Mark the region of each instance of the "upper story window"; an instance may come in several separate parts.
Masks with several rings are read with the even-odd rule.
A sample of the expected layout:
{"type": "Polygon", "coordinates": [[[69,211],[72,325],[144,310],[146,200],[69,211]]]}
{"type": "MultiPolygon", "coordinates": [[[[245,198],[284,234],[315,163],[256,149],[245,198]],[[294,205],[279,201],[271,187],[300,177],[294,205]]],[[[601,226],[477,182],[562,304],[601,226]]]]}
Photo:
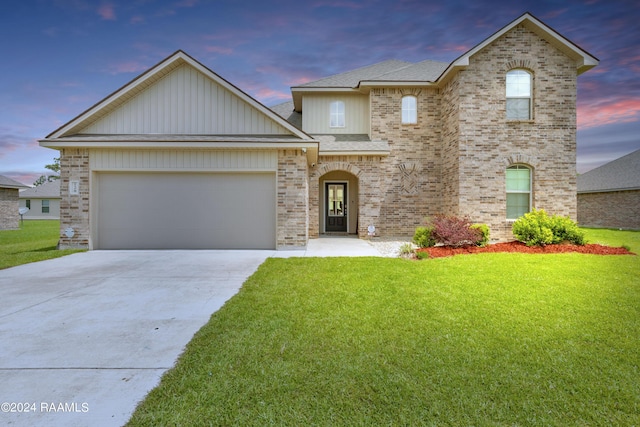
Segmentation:
{"type": "Polygon", "coordinates": [[[338,128],[345,127],[345,105],[343,101],[333,101],[330,105],[330,127],[334,128],[338,128]]]}
{"type": "Polygon", "coordinates": [[[532,76],[528,71],[518,69],[507,72],[506,79],[506,108],[508,120],[528,120],[532,119],[532,76]]]}
{"type": "Polygon", "coordinates": [[[506,169],[506,202],[507,219],[514,220],[520,217],[531,210],[531,190],[532,186],[531,171],[529,167],[522,165],[513,165],[506,169]]]}
{"type": "Polygon", "coordinates": [[[407,124],[413,124],[417,123],[417,98],[414,96],[404,96],[402,99],[402,123],[407,124]]]}

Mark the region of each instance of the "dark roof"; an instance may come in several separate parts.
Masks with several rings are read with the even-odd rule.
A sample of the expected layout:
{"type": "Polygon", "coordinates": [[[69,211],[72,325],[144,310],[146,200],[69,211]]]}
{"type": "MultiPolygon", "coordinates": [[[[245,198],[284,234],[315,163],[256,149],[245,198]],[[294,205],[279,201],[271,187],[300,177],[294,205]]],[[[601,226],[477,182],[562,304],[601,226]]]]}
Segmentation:
{"type": "Polygon", "coordinates": [[[14,189],[29,188],[28,186],[21,183],[5,176],[1,175],[0,176],[0,188],[12,188],[14,189]]]}
{"type": "Polygon", "coordinates": [[[577,183],[577,193],[601,192],[640,189],[640,149],[578,176],[577,183]]]}

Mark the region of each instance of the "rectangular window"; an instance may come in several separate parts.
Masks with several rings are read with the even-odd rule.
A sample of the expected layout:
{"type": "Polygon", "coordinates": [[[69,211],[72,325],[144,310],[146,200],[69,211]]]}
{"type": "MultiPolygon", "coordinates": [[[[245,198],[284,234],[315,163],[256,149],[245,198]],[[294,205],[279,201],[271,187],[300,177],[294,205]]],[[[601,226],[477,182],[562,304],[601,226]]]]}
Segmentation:
{"type": "Polygon", "coordinates": [[[31,207],[31,202],[28,198],[26,201],[26,208],[30,209],[31,207]]]}
{"type": "Polygon", "coordinates": [[[413,124],[417,123],[417,100],[415,96],[404,96],[402,99],[402,123],[407,124],[413,124]]]}
{"type": "Polygon", "coordinates": [[[49,213],[50,210],[49,205],[50,200],[42,200],[42,210],[41,208],[42,213],[49,213]]]}
{"type": "Polygon", "coordinates": [[[345,105],[343,101],[335,101],[330,103],[330,127],[335,128],[340,128],[345,127],[345,105]]]}
{"type": "Polygon", "coordinates": [[[507,219],[516,219],[520,217],[531,210],[531,170],[525,166],[519,165],[509,167],[506,171],[506,197],[507,219]]]}

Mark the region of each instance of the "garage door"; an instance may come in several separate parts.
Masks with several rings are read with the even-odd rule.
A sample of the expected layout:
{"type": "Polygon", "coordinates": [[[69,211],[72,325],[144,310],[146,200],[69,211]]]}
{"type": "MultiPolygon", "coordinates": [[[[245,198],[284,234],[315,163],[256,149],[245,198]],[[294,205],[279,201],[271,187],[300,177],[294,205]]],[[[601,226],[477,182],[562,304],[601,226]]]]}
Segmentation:
{"type": "Polygon", "coordinates": [[[276,242],[276,212],[275,175],[270,173],[101,173],[96,175],[97,201],[95,247],[99,249],[274,249],[276,242]]]}

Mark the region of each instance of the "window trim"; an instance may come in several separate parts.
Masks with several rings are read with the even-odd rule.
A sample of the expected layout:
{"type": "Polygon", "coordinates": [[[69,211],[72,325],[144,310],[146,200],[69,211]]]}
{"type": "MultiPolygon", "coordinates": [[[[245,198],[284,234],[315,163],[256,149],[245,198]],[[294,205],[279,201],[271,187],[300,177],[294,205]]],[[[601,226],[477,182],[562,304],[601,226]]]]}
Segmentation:
{"type": "Polygon", "coordinates": [[[46,213],[50,213],[50,200],[46,199],[42,199],[44,200],[41,200],[41,213],[45,214],[46,213]]]}
{"type": "Polygon", "coordinates": [[[401,124],[417,124],[418,119],[417,108],[417,97],[414,95],[406,95],[402,97],[401,106],[401,124]],[[413,105],[407,105],[405,108],[405,100],[409,101],[409,100],[413,99],[413,105]],[[405,120],[405,112],[407,112],[407,120],[405,120]]]}
{"type": "Polygon", "coordinates": [[[515,218],[509,218],[508,199],[507,195],[512,194],[528,194],[528,211],[524,213],[532,212],[533,206],[533,168],[528,165],[520,163],[516,163],[508,166],[505,170],[505,214],[507,221],[515,221],[523,215],[515,218]],[[520,170],[524,169],[529,171],[529,186],[528,191],[518,190],[509,190],[507,186],[507,174],[509,169],[520,170]]]}
{"type": "Polygon", "coordinates": [[[341,100],[335,100],[331,101],[329,107],[330,113],[329,128],[346,128],[346,123],[345,102],[341,100]],[[336,110],[334,112],[334,105],[336,110]]]}
{"type": "Polygon", "coordinates": [[[533,73],[525,69],[519,68],[515,68],[507,71],[505,78],[505,103],[506,117],[508,121],[529,121],[533,120],[533,73]],[[524,73],[528,76],[529,84],[529,95],[525,96],[509,95],[509,86],[508,82],[509,78],[509,74],[514,73],[524,73]],[[510,99],[524,99],[528,100],[529,107],[528,112],[528,117],[524,118],[518,117],[509,117],[509,109],[508,105],[510,99]]]}

